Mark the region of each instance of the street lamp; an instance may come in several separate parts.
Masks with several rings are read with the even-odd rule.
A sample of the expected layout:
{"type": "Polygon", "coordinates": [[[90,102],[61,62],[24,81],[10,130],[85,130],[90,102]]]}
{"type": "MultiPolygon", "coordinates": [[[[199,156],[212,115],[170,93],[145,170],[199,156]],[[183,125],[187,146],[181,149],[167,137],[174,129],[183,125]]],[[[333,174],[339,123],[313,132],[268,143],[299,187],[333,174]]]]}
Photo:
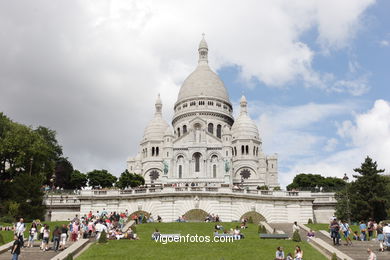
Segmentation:
{"type": "Polygon", "coordinates": [[[351,223],[350,218],[350,212],[349,199],[348,186],[349,182],[348,184],[349,179],[346,173],[344,173],[344,175],[343,179],[346,183],[346,192],[347,208],[347,216],[349,225],[351,223]]]}
{"type": "MultiPolygon", "coordinates": [[[[49,212],[48,216],[50,222],[51,221],[52,215],[52,206],[53,196],[53,192],[50,196],[50,205],[49,212]]],[[[54,189],[54,185],[55,179],[56,177],[54,172],[53,175],[52,175],[50,180],[51,186],[51,190],[53,191],[54,189]]]]}

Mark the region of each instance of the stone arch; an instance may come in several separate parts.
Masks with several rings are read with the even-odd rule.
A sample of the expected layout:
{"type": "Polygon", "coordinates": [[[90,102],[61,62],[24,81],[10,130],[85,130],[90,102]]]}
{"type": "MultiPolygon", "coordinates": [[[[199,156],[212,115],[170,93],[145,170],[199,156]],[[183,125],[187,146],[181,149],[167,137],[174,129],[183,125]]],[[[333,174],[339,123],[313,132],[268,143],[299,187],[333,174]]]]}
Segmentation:
{"type": "Polygon", "coordinates": [[[249,221],[249,218],[252,218],[254,224],[259,224],[261,220],[266,222],[266,218],[261,214],[255,211],[249,211],[245,213],[241,216],[239,221],[240,221],[245,217],[247,217],[249,221]]]}
{"type": "Polygon", "coordinates": [[[139,218],[140,214],[142,214],[147,218],[149,218],[151,214],[152,213],[148,212],[142,210],[138,210],[130,214],[129,219],[132,219],[134,215],[137,215],[139,218]]]}
{"type": "Polygon", "coordinates": [[[194,222],[203,222],[207,216],[208,214],[207,212],[201,209],[192,209],[188,211],[183,215],[185,217],[187,221],[194,222]]]}

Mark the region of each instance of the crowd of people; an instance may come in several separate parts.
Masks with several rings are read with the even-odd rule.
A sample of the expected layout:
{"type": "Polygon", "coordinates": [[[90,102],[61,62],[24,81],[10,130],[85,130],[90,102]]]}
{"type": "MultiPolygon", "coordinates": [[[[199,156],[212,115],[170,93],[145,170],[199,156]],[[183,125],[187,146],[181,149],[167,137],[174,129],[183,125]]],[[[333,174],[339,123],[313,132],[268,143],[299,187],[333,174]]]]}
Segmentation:
{"type": "Polygon", "coordinates": [[[1,227],[2,231],[14,231],[14,244],[11,250],[14,259],[17,259],[21,248],[30,248],[35,246],[35,241],[40,241],[40,249],[44,251],[52,250],[56,251],[65,249],[67,241],[74,242],[82,238],[86,239],[91,238],[99,239],[104,230],[108,240],[109,239],[130,239],[134,240],[139,239],[136,233],[130,227],[126,230],[124,230],[125,224],[129,217],[127,210],[121,213],[113,212],[108,213],[104,208],[102,212],[97,211],[94,215],[92,211],[80,217],[77,214],[68,224],[64,224],[61,226],[55,226],[53,230],[50,229],[49,225],[41,223],[40,220],[34,220],[28,228],[27,228],[23,218],[20,218],[18,222],[12,226],[1,227]],[[27,244],[25,240],[25,232],[28,231],[27,244]]]}
{"type": "Polygon", "coordinates": [[[347,221],[343,220],[339,221],[335,216],[331,220],[329,227],[331,236],[334,245],[341,245],[340,242],[342,236],[346,242],[346,245],[352,245],[352,240],[361,241],[369,241],[375,238],[379,243],[379,250],[384,251],[386,245],[390,249],[390,223],[385,223],[383,222],[377,223],[371,219],[368,222],[362,221],[359,224],[359,231],[353,231],[347,221]]]}

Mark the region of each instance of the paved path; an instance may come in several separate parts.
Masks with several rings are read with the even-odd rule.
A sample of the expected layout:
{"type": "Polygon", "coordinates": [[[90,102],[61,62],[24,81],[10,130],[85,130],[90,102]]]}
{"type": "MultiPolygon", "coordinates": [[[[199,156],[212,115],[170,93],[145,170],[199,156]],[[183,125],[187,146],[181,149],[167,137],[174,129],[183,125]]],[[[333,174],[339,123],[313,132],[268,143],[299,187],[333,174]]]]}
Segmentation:
{"type": "MultiPolygon", "coordinates": [[[[34,247],[32,248],[23,248],[21,249],[21,253],[19,257],[19,260],[49,260],[61,252],[60,250],[56,252],[50,249],[49,251],[41,251],[39,245],[41,244],[36,241],[34,247]]],[[[10,251],[8,251],[1,254],[0,255],[0,260],[10,260],[12,257],[10,253],[10,251]]],[[[67,247],[71,246],[71,242],[67,242],[66,248],[67,247]]],[[[52,246],[52,242],[48,245],[52,246]]]]}
{"type": "MultiPolygon", "coordinates": [[[[351,246],[345,246],[345,240],[341,240],[341,246],[335,247],[342,252],[349,256],[355,260],[367,260],[368,255],[366,251],[368,247],[369,248],[373,249],[376,255],[378,260],[385,260],[390,259],[390,251],[379,252],[379,241],[352,241],[353,245],[351,246]]],[[[292,223],[270,223],[270,225],[278,230],[281,230],[288,234],[291,238],[292,234],[292,223]]],[[[321,239],[329,244],[333,246],[333,240],[328,236],[326,236],[320,232],[315,232],[315,236],[321,239]]],[[[301,237],[303,240],[306,239],[306,231],[301,229],[300,232],[301,237]]]]}

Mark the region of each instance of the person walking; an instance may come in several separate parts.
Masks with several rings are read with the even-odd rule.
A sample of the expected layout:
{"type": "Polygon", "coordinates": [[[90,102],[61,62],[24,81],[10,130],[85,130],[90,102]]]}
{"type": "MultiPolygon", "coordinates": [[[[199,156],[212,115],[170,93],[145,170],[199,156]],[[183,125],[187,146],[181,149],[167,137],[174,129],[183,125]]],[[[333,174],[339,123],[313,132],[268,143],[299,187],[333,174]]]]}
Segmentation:
{"type": "Polygon", "coordinates": [[[52,249],[56,252],[58,251],[60,239],[61,233],[61,231],[58,226],[56,226],[52,234],[53,241],[53,245],[52,249]]]}
{"type": "Polygon", "coordinates": [[[352,231],[350,228],[349,224],[344,220],[345,221],[341,221],[341,230],[345,239],[347,244],[346,245],[346,246],[351,245],[352,247],[352,241],[350,237],[350,234],[352,231]]]}
{"type": "Polygon", "coordinates": [[[18,260],[18,258],[20,254],[20,249],[22,244],[18,236],[15,233],[14,237],[14,241],[11,251],[12,256],[12,260],[18,260]]]}
{"type": "Polygon", "coordinates": [[[38,229],[37,231],[37,226],[35,222],[33,222],[31,227],[29,231],[29,235],[27,247],[33,247],[34,245],[34,241],[37,235],[38,229]]]}
{"type": "Polygon", "coordinates": [[[24,219],[22,218],[20,218],[19,223],[18,221],[16,225],[15,226],[15,233],[18,237],[21,242],[21,247],[25,246],[24,245],[24,232],[26,228],[25,227],[24,219]]]}
{"type": "Polygon", "coordinates": [[[334,219],[331,223],[330,225],[331,237],[333,240],[333,244],[336,245],[340,245],[340,233],[339,235],[340,226],[336,219],[334,219]]]}

